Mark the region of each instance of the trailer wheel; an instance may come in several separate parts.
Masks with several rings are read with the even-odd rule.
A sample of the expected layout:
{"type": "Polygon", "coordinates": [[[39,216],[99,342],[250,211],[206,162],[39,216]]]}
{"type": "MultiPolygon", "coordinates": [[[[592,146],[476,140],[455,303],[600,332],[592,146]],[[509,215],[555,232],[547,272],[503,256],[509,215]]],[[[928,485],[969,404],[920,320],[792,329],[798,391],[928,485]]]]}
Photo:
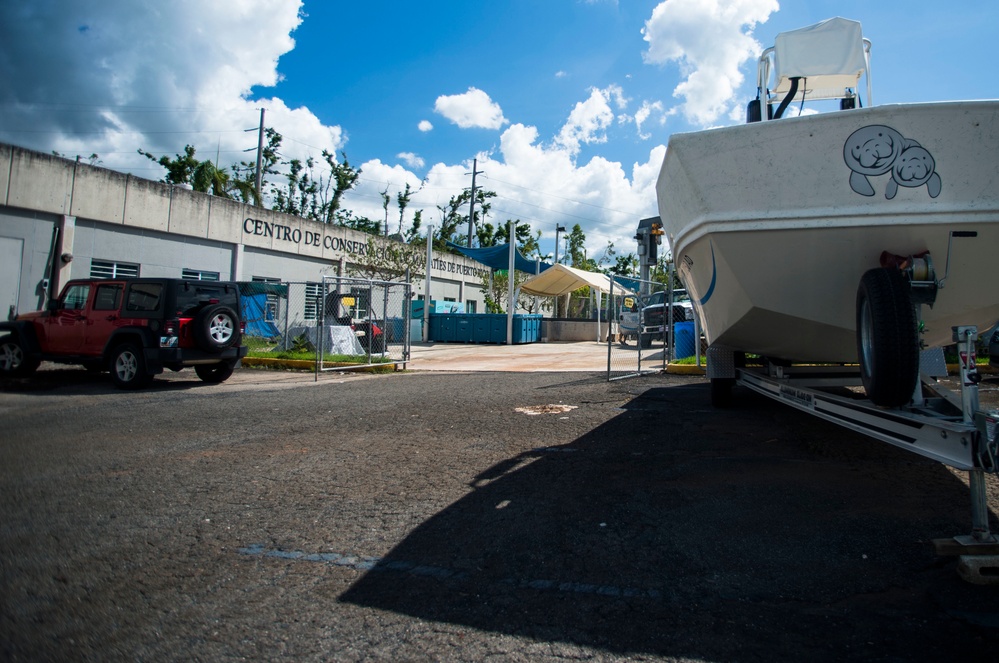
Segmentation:
{"type": "Polygon", "coordinates": [[[909,285],[901,271],[895,268],[876,268],[864,273],[858,289],[856,309],[856,334],[862,381],[868,398],[878,406],[893,407],[904,405],[911,400],[918,380],[919,352],[915,310],[909,295],[909,285]]]}

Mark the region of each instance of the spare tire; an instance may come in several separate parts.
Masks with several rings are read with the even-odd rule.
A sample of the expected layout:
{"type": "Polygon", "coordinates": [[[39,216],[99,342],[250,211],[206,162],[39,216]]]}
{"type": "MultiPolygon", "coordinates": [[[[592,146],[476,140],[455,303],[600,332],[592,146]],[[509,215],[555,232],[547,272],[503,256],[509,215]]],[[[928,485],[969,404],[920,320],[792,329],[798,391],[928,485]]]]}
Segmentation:
{"type": "Polygon", "coordinates": [[[218,353],[238,343],[239,339],[239,319],[233,309],[225,305],[213,305],[201,310],[193,320],[193,337],[197,346],[207,352],[218,353]]]}

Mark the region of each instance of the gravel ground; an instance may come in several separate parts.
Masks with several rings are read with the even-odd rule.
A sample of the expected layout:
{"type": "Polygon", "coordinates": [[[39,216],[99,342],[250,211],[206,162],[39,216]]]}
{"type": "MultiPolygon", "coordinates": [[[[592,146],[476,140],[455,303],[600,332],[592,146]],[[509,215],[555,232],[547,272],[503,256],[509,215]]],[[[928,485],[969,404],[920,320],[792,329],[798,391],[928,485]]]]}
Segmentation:
{"type": "MultiPolygon", "coordinates": [[[[135,393],[114,391],[106,377],[73,370],[43,371],[32,380],[0,382],[0,656],[5,660],[390,660],[995,661],[999,655],[999,588],[969,584],[957,577],[955,559],[934,556],[931,539],[969,533],[970,513],[965,475],[740,390],[733,410],[711,411],[704,378],[656,375],[610,383],[593,373],[420,373],[309,376],[243,369],[224,385],[202,385],[189,371],[160,377],[150,389],[135,393]]],[[[999,482],[989,476],[989,510],[999,513],[999,482]]],[[[993,376],[983,384],[983,401],[995,398],[999,385],[993,376]]]]}

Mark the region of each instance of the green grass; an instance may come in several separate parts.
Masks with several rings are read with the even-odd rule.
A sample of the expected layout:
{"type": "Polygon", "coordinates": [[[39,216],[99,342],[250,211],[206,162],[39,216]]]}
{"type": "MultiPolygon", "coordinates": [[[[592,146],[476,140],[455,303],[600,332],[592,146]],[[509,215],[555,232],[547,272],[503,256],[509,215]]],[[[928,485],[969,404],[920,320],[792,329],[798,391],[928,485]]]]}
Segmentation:
{"type": "MultiPolygon", "coordinates": [[[[697,361],[696,355],[684,358],[671,361],[670,363],[674,364],[685,365],[696,365],[697,361]]],[[[702,355],[700,358],[700,365],[706,365],[706,356],[702,355]]]]}
{"type": "MultiPolygon", "coordinates": [[[[275,340],[260,337],[244,336],[242,341],[248,348],[248,357],[270,359],[294,360],[316,362],[316,352],[305,347],[294,348],[287,350],[277,350],[275,340]]],[[[324,363],[368,364],[368,355],[349,355],[325,353],[323,357],[324,363]]],[[[393,359],[376,354],[371,357],[371,363],[393,363],[393,359]]]]}

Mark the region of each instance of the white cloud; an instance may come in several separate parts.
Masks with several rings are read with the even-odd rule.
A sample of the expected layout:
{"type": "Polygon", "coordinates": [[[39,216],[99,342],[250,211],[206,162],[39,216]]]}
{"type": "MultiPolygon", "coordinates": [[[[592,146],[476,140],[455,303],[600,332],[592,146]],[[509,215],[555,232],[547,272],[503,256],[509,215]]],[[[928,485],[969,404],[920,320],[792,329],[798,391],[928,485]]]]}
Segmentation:
{"type": "MultiPolygon", "coordinates": [[[[628,166],[599,157],[578,164],[581,143],[606,140],[606,130],[616,121],[614,109],[626,106],[628,101],[622,89],[612,86],[603,90],[591,89],[588,98],[576,104],[559,135],[543,138],[536,127],[515,123],[503,130],[496,152],[478,152],[479,185],[499,194],[491,200],[491,213],[486,220],[494,226],[514,217],[543,232],[542,247],[551,252],[556,223],[571,229],[577,222],[586,234],[589,255],[601,255],[609,242],[614,242],[619,253],[635,252],[636,248],[630,240],[639,219],[657,214],[655,185],[665,152],[663,144],[651,148],[645,161],[628,166]]],[[[406,223],[411,222],[414,211],[422,210],[424,226],[440,224],[439,206],[444,206],[451,197],[470,185],[471,160],[461,164],[438,163],[431,166],[421,187],[419,177],[399,166],[391,168],[376,160],[363,164],[362,182],[345,197],[345,204],[357,214],[376,220],[384,220],[381,192],[387,190],[392,198],[389,208],[390,233],[397,230],[398,213],[394,197],[408,182],[413,190],[419,188],[406,211],[406,223]]],[[[637,114],[643,116],[639,128],[661,112],[661,102],[645,102],[637,114]]]]}
{"type": "MultiPolygon", "coordinates": [[[[323,148],[337,153],[347,141],[343,128],[325,125],[308,107],[293,108],[265,89],[279,81],[278,59],[294,47],[294,33],[301,20],[301,0],[245,0],[217,3],[176,0],[170,3],[138,3],[128,0],[82,3],[72,0],[49,0],[43,3],[0,3],[0,140],[47,152],[55,150],[70,156],[98,153],[105,166],[159,180],[163,169],[135,153],[137,148],[171,156],[194,144],[200,158],[214,158],[218,150],[222,166],[252,158],[260,108],[266,108],[266,124],[284,135],[283,158],[318,157],[323,148]],[[262,87],[265,97],[251,96],[262,87]]],[[[511,123],[485,92],[471,87],[466,93],[438,98],[436,112],[460,126],[502,129],[495,152],[478,153],[481,184],[498,193],[489,221],[495,224],[515,217],[532,224],[550,245],[556,222],[570,228],[578,222],[586,233],[591,256],[602,250],[608,241],[616,241],[622,251],[635,251],[622,237],[632,237],[637,220],[655,213],[654,183],[662,160],[661,146],[649,150],[648,161],[627,165],[596,157],[581,164],[580,148],[607,140],[607,132],[626,114],[629,101],[621,87],[592,90],[570,112],[561,131],[541,135],[535,127],[511,123]]],[[[374,158],[360,164],[361,180],[344,198],[344,207],[376,221],[384,220],[381,192],[389,192],[389,232],[396,232],[399,217],[394,197],[408,184],[415,193],[407,213],[407,224],[417,209],[423,210],[424,224],[439,223],[438,207],[470,184],[471,163],[431,165],[422,189],[423,156],[403,151],[391,165],[374,158]]],[[[636,123],[640,130],[656,120],[656,109],[636,123]]],[[[427,119],[416,125],[424,133],[435,128],[427,119]]]]}
{"type": "Polygon", "coordinates": [[[499,105],[491,100],[488,94],[474,87],[470,87],[467,92],[456,95],[444,95],[437,97],[434,110],[461,128],[477,128],[498,129],[508,123],[499,105]]]}
{"type": "Polygon", "coordinates": [[[416,154],[411,152],[402,152],[396,156],[411,168],[423,168],[425,164],[425,160],[416,154]]]}
{"type": "Polygon", "coordinates": [[[674,90],[674,96],[685,100],[681,111],[689,121],[706,127],[730,111],[735,92],[744,79],[739,65],[758,56],[762,46],[752,37],[752,31],[758,23],[765,22],[773,12],[779,9],[777,0],[665,0],[655,7],[642,32],[649,46],[643,57],[647,63],[660,64],[676,62],[685,78],[674,90]]]}
{"type": "Polygon", "coordinates": [[[665,116],[662,116],[663,110],[663,104],[659,101],[651,102],[647,101],[643,101],[641,108],[635,113],[634,120],[639,137],[645,140],[649,139],[652,135],[642,132],[642,126],[649,118],[653,112],[659,113],[662,117],[662,121],[665,122],[665,116]]]}
{"type": "Polygon", "coordinates": [[[137,3],[131,0],[108,0],[98,3],[81,3],[74,0],[52,0],[44,3],[0,3],[0,26],[17,25],[17,29],[1,29],[0,81],[0,141],[73,156],[99,153],[104,166],[160,179],[164,170],[135,153],[138,147],[156,154],[176,154],[188,143],[198,148],[197,157],[214,159],[217,153],[222,165],[255,158],[243,150],[256,147],[256,133],[243,131],[257,127],[260,107],[266,108],[265,124],[287,137],[281,149],[285,158],[315,156],[323,149],[339,151],[345,139],[340,126],[325,126],[308,108],[289,108],[281,99],[251,99],[253,88],[273,86],[279,81],[278,59],[294,47],[293,33],[301,22],[302,0],[242,0],[238,3],[179,0],[169,3],[137,3]]]}
{"type": "Polygon", "coordinates": [[[611,104],[616,105],[618,109],[624,109],[627,105],[627,101],[620,86],[612,85],[604,89],[591,88],[589,98],[576,104],[556,139],[556,143],[573,153],[578,152],[582,144],[604,143],[607,139],[605,131],[612,123],[615,117],[611,104]]]}
{"type": "Polygon", "coordinates": [[[555,78],[563,78],[567,76],[568,74],[564,70],[560,70],[555,73],[555,78]]]}

